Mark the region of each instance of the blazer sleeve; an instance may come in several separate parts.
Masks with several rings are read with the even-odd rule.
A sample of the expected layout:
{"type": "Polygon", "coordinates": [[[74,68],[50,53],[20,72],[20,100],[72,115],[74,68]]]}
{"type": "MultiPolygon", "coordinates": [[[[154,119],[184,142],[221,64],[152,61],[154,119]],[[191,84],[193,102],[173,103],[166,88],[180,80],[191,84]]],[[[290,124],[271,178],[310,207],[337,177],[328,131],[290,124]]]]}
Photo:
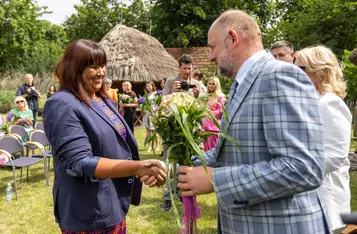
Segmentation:
{"type": "Polygon", "coordinates": [[[70,102],[61,97],[56,97],[47,100],[44,109],[44,116],[43,120],[46,134],[50,143],[51,143],[54,155],[63,165],[68,175],[73,176],[94,178],[94,176],[99,157],[93,155],[90,143],[87,135],[82,125],[82,121],[81,116],[77,109],[78,105],[70,102]]]}
{"type": "Polygon", "coordinates": [[[320,109],[324,124],[324,144],[325,166],[325,174],[331,173],[341,168],[348,157],[350,144],[351,125],[352,117],[350,112],[348,108],[344,102],[340,98],[333,94],[324,94],[320,99],[320,109]]]}
{"type": "MultiPolygon", "coordinates": [[[[266,201],[289,196],[318,188],[322,182],[323,176],[323,139],[322,124],[318,107],[318,103],[314,87],[304,73],[291,65],[279,65],[275,70],[265,74],[264,89],[259,95],[260,103],[256,101],[251,105],[261,105],[262,110],[261,123],[265,141],[260,144],[267,148],[270,155],[270,160],[258,160],[254,163],[227,167],[215,168],[212,177],[215,184],[215,191],[221,208],[236,208],[241,206],[257,204],[266,201]]],[[[261,158],[257,149],[252,157],[261,158]]]]}

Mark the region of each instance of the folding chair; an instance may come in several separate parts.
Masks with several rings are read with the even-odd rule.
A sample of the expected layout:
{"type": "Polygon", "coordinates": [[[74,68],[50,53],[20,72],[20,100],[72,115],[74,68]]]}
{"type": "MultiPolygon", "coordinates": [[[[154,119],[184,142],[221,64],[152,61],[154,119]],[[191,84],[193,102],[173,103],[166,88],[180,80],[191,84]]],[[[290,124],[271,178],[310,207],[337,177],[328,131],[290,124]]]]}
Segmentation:
{"type": "MultiPolygon", "coordinates": [[[[50,151],[51,146],[48,140],[46,135],[45,135],[44,131],[40,130],[34,130],[30,135],[30,139],[27,143],[31,142],[30,143],[36,142],[43,146],[46,149],[47,146],[47,150],[43,151],[45,152],[44,156],[47,157],[48,161],[48,169],[50,169],[50,160],[53,156],[51,150],[50,151]]],[[[35,157],[43,157],[43,156],[42,152],[41,154],[33,154],[30,156],[35,157]]],[[[33,150],[39,148],[35,145],[31,145],[30,148],[31,149],[33,150]]]]}
{"type": "Polygon", "coordinates": [[[17,134],[23,138],[26,137],[28,137],[29,134],[28,133],[25,129],[24,127],[17,125],[12,125],[10,128],[10,133],[14,133],[17,134]]]}
{"type": "Polygon", "coordinates": [[[43,122],[36,122],[35,126],[35,130],[40,130],[44,131],[44,129],[43,122]]]}
{"type": "MultiPolygon", "coordinates": [[[[39,158],[26,157],[24,154],[24,148],[22,143],[15,135],[8,134],[0,138],[0,152],[2,153],[2,160],[4,161],[0,166],[1,167],[12,167],[13,171],[14,184],[16,196],[16,199],[18,199],[17,190],[15,170],[16,168],[20,168],[20,184],[22,181],[22,168],[27,167],[27,182],[28,180],[28,167],[44,160],[46,182],[46,186],[49,186],[48,179],[48,174],[47,157],[39,158]],[[20,157],[16,159],[13,155],[20,152],[20,157]],[[7,159],[3,156],[5,153],[7,159]]],[[[36,145],[40,149],[43,155],[45,154],[44,147],[38,143],[30,142],[25,144],[29,145],[27,146],[36,145]]]]}

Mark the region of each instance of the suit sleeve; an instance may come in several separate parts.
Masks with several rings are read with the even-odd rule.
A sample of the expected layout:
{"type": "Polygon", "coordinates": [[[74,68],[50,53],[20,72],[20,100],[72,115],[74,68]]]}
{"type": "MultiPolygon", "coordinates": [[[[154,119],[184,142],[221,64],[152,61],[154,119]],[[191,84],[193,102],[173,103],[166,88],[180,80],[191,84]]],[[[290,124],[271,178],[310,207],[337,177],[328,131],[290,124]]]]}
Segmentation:
{"type": "Polygon", "coordinates": [[[323,119],[324,125],[324,144],[325,166],[325,174],[331,173],[339,169],[343,166],[345,162],[348,158],[350,143],[351,125],[352,118],[350,113],[348,109],[340,98],[334,95],[326,95],[322,97],[320,104],[321,114],[323,119]]]}
{"type": "MultiPolygon", "coordinates": [[[[323,141],[322,124],[320,116],[318,103],[313,85],[303,72],[290,65],[281,65],[273,71],[265,75],[265,85],[269,85],[259,95],[262,114],[261,121],[265,142],[261,142],[263,147],[267,147],[272,159],[259,161],[252,164],[246,164],[229,167],[215,168],[212,177],[216,186],[215,190],[221,208],[237,208],[244,205],[252,205],[271,200],[289,196],[318,188],[322,182],[323,176],[323,141]]],[[[256,158],[262,158],[256,149],[256,158]]]]}
{"type": "Polygon", "coordinates": [[[44,121],[45,132],[52,147],[53,154],[64,166],[68,175],[79,177],[83,176],[93,178],[99,158],[99,157],[93,155],[90,143],[87,135],[82,124],[81,116],[76,109],[76,105],[67,101],[57,97],[58,98],[52,98],[47,101],[45,105],[43,123],[44,121]]]}

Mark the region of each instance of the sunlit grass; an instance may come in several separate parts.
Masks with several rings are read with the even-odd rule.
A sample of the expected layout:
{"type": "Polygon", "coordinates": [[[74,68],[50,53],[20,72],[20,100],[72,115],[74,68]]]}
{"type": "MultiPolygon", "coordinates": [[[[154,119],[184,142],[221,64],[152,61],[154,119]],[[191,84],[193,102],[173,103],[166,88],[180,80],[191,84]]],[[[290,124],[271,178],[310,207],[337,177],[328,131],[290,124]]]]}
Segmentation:
{"type": "MultiPolygon", "coordinates": [[[[12,174],[10,170],[0,170],[0,234],[10,234],[24,233],[29,234],[45,234],[60,233],[58,226],[54,221],[52,196],[53,172],[51,167],[50,180],[50,187],[46,187],[44,175],[43,164],[30,167],[29,180],[28,182],[19,183],[20,172],[17,170],[19,200],[6,201],[5,192],[7,183],[12,182],[12,174]]],[[[177,232],[177,228],[176,219],[173,210],[166,212],[161,209],[163,202],[163,188],[149,188],[145,186],[143,190],[142,202],[140,206],[131,206],[127,218],[127,225],[128,233],[137,234],[156,234],[160,233],[165,234],[173,234],[177,232]]],[[[198,222],[199,233],[204,234],[216,233],[216,213],[217,205],[215,195],[212,194],[198,197],[198,202],[201,209],[201,217],[198,222]]],[[[138,142],[140,154],[142,159],[150,159],[148,158],[163,159],[158,156],[147,153],[143,144],[145,136],[145,130],[141,128],[135,128],[135,135],[138,142]]],[[[182,207],[178,201],[175,202],[177,206],[182,216],[182,207]]]]}

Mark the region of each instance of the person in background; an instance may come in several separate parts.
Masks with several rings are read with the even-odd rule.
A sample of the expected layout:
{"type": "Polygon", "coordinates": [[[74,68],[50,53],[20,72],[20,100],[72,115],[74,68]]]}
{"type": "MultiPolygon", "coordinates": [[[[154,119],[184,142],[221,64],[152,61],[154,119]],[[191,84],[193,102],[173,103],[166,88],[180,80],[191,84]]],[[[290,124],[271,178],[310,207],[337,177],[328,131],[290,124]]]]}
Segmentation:
{"type": "Polygon", "coordinates": [[[290,63],[293,63],[294,61],[294,49],[293,44],[289,41],[285,40],[281,40],[276,42],[271,45],[271,52],[272,54],[276,59],[290,63]]]}
{"type": "Polygon", "coordinates": [[[336,56],[330,49],[322,45],[318,45],[302,49],[295,54],[296,59],[295,64],[301,68],[308,75],[315,87],[319,101],[320,110],[324,125],[324,152],[325,160],[324,179],[322,185],[323,193],[323,200],[325,205],[331,228],[335,234],[340,233],[345,227],[340,217],[341,214],[350,213],[350,204],[351,198],[349,174],[350,162],[348,156],[349,156],[350,140],[352,117],[349,109],[343,100],[347,94],[346,89],[346,83],[343,79],[343,72],[336,56]]]}
{"type": "Polygon", "coordinates": [[[34,117],[33,123],[33,127],[34,127],[37,121],[39,105],[39,98],[41,98],[41,95],[38,89],[35,88],[33,81],[33,75],[31,74],[26,74],[25,77],[25,83],[19,87],[16,91],[16,96],[21,96],[25,98],[28,104],[29,109],[33,112],[33,119],[34,117]]]}
{"type": "MultiPolygon", "coordinates": [[[[222,93],[219,79],[215,77],[212,77],[208,79],[206,96],[207,96],[208,100],[208,106],[211,112],[215,117],[218,122],[220,122],[222,115],[224,106],[226,102],[226,98],[224,94],[222,93]]],[[[218,133],[220,130],[213,122],[212,120],[208,119],[207,119],[203,121],[202,126],[205,131],[210,132],[218,133]]],[[[208,137],[208,138],[204,143],[204,151],[208,151],[216,146],[218,140],[218,136],[216,135],[212,135],[208,137]]]]}
{"type": "MultiPolygon", "coordinates": [[[[146,128],[146,137],[150,136],[153,132],[155,129],[155,128],[152,123],[152,118],[148,112],[145,112],[142,118],[142,127],[146,128]]],[[[148,96],[149,99],[153,106],[155,104],[154,101],[155,96],[156,92],[156,88],[154,82],[152,81],[150,81],[146,83],[145,90],[147,92],[148,96]]],[[[155,152],[159,150],[159,139],[157,134],[154,145],[155,151],[155,152]]],[[[149,144],[147,150],[147,152],[151,152],[153,150],[151,144],[149,144]]]]}
{"type": "Polygon", "coordinates": [[[164,184],[165,170],[162,164],[157,160],[140,161],[137,144],[134,136],[112,101],[107,95],[103,81],[106,74],[107,57],[103,48],[96,42],[80,39],[72,42],[65,50],[63,56],[57,65],[54,72],[60,84],[60,90],[53,95],[45,104],[43,121],[46,134],[51,145],[54,159],[55,174],[53,187],[54,211],[55,218],[61,230],[62,234],[85,233],[97,234],[101,233],[126,234],[126,217],[130,204],[138,205],[140,201],[142,182],[135,176],[141,177],[145,175],[150,178],[145,182],[151,186],[164,184]]]}
{"type": "Polygon", "coordinates": [[[193,78],[199,82],[200,82],[200,90],[201,88],[200,92],[203,94],[207,92],[207,88],[206,87],[203,83],[203,79],[204,77],[203,73],[198,70],[196,70],[195,72],[194,70],[193,77],[193,78]]]}
{"type": "Polygon", "coordinates": [[[164,90],[165,84],[167,79],[165,78],[163,78],[160,83],[160,86],[161,90],[164,90]]]}
{"type": "MultiPolygon", "coordinates": [[[[160,83],[161,90],[164,90],[166,81],[168,79],[164,78],[163,78],[160,83]]],[[[164,155],[164,151],[163,149],[162,152],[158,155],[161,157],[165,156],[164,155]]],[[[162,150],[164,147],[162,144],[162,146],[162,150]]]]}
{"type": "Polygon", "coordinates": [[[113,83],[111,79],[106,78],[104,81],[105,88],[108,95],[115,103],[117,106],[118,104],[118,95],[116,90],[111,88],[112,84],[113,83]]]}
{"type": "Polygon", "coordinates": [[[177,76],[168,78],[165,84],[165,87],[163,91],[163,95],[166,95],[171,94],[175,92],[184,92],[196,98],[205,93],[201,92],[202,88],[203,90],[201,83],[192,78],[193,61],[191,56],[187,54],[183,54],[180,58],[178,62],[179,62],[179,66],[180,74],[177,76]],[[181,82],[185,82],[191,85],[195,85],[195,87],[185,90],[181,89],[181,82]]]}
{"type": "Polygon", "coordinates": [[[211,193],[216,193],[218,205],[218,234],[246,233],[273,234],[277,233],[302,234],[325,234],[330,232],[319,188],[322,183],[324,162],[322,119],[319,110],[319,104],[314,87],[305,73],[295,65],[278,60],[264,50],[261,31],[258,24],[253,17],[240,10],[229,10],[222,13],[218,19],[214,21],[208,32],[208,44],[211,50],[209,60],[217,64],[220,76],[233,78],[227,108],[228,122],[222,121],[223,131],[240,144],[239,148],[232,142],[220,137],[215,148],[203,153],[207,167],[203,167],[199,157],[193,158],[195,167],[178,166],[178,186],[182,191],[182,196],[190,196],[211,193]]]}
{"type": "Polygon", "coordinates": [[[121,108],[124,112],[124,118],[128,125],[133,134],[134,132],[134,123],[136,116],[136,109],[138,105],[138,99],[136,94],[133,90],[132,92],[132,86],[130,82],[128,81],[126,81],[122,83],[122,87],[123,91],[122,100],[120,104],[121,108]],[[125,99],[128,98],[132,100],[132,102],[130,103],[122,103],[124,102],[123,99],[125,99]]]}
{"type": "Polygon", "coordinates": [[[51,85],[48,90],[47,97],[47,99],[54,95],[54,94],[56,91],[56,89],[54,85],[51,85]]]}
{"type": "MultiPolygon", "coordinates": [[[[25,98],[21,96],[17,96],[15,99],[15,107],[10,110],[14,115],[12,125],[19,125],[25,128],[26,131],[30,134],[31,131],[33,131],[33,123],[34,119],[33,112],[29,109],[28,104],[25,98]]],[[[28,141],[29,137],[25,137],[21,140],[24,142],[28,141]]]]}

